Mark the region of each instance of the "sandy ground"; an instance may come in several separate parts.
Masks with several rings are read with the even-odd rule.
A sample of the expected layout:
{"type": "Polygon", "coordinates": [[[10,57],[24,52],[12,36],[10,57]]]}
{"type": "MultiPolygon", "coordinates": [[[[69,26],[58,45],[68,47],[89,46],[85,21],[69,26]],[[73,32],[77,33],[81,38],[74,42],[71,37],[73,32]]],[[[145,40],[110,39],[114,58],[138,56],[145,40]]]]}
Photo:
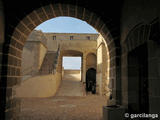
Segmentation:
{"type": "Polygon", "coordinates": [[[80,75],[71,74],[69,75],[65,75],[65,77],[64,77],[60,88],[56,95],[56,96],[48,98],[23,98],[21,102],[21,107],[20,120],[102,120],[102,107],[107,104],[106,103],[106,99],[104,97],[96,95],[88,94],[89,95],[84,94],[84,88],[81,82],[80,81],[80,75]]]}
{"type": "Polygon", "coordinates": [[[102,97],[95,95],[86,95],[88,96],[78,97],[76,96],[72,97],[68,96],[64,96],[60,97],[61,96],[56,96],[52,98],[34,98],[22,99],[21,107],[22,107],[20,115],[20,120],[102,120],[102,106],[106,104],[106,101],[104,97],[102,97]]]}

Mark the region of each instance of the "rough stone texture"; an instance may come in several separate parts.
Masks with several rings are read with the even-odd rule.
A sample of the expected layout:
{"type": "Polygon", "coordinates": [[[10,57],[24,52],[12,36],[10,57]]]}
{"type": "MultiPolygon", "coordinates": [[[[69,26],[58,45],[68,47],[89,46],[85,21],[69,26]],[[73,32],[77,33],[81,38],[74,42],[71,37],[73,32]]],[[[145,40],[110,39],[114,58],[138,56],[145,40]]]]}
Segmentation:
{"type": "Polygon", "coordinates": [[[40,31],[33,31],[28,38],[24,46],[22,54],[22,64],[21,62],[22,68],[22,73],[23,77],[25,75],[32,75],[32,76],[36,75],[39,71],[43,62],[43,60],[46,54],[47,50],[47,45],[46,47],[47,41],[47,40],[44,34],[40,31]]]}
{"type": "Polygon", "coordinates": [[[97,40],[97,80],[98,84],[97,89],[101,95],[107,95],[105,96],[109,97],[111,90],[112,89],[113,89],[112,85],[111,81],[112,83],[111,79],[109,82],[109,66],[112,64],[109,64],[110,57],[108,52],[108,48],[106,43],[103,37],[100,35],[97,40]]]}
{"type": "Polygon", "coordinates": [[[22,75],[36,75],[39,71],[41,67],[41,65],[43,61],[44,57],[46,53],[46,49],[47,51],[46,47],[42,46],[44,45],[40,43],[42,42],[31,41],[33,42],[29,41],[31,42],[26,42],[26,43],[23,50],[22,57],[22,75]]]}

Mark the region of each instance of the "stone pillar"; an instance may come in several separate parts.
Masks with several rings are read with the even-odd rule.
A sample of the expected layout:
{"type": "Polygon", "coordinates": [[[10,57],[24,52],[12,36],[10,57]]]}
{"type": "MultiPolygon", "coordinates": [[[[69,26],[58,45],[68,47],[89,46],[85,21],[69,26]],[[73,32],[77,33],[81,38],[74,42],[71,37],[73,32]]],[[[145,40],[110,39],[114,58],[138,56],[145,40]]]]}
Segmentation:
{"type": "Polygon", "coordinates": [[[63,59],[62,61],[63,57],[61,53],[60,53],[57,60],[57,72],[62,72],[62,63],[63,59]]]}
{"type": "Polygon", "coordinates": [[[109,59],[107,47],[106,47],[104,42],[103,41],[102,48],[102,95],[106,95],[107,97],[107,94],[110,94],[110,91],[108,87],[109,80],[108,77],[109,76],[108,71],[108,67],[109,67],[108,63],[108,59],[109,59]]]}
{"type": "Polygon", "coordinates": [[[82,62],[82,82],[86,82],[86,53],[83,53],[82,62]]]}
{"type": "Polygon", "coordinates": [[[83,74],[83,61],[81,61],[81,69],[80,67],[81,72],[80,70],[81,76],[81,82],[83,82],[82,79],[83,79],[82,74],[83,76],[82,72],[83,74]]]}
{"type": "Polygon", "coordinates": [[[97,86],[96,90],[98,93],[98,94],[102,95],[102,61],[103,63],[102,58],[102,45],[100,44],[97,49],[97,71],[96,80],[97,86]]]}

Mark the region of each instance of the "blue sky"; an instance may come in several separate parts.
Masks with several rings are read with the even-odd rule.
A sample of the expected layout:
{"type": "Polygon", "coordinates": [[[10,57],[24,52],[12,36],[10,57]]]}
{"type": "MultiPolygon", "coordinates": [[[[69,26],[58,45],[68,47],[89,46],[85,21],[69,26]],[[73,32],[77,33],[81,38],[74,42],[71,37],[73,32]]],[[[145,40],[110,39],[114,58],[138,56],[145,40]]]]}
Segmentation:
{"type": "MultiPolygon", "coordinates": [[[[50,32],[67,33],[98,33],[94,28],[84,21],[74,18],[70,17],[58,17],[48,20],[45,22],[41,24],[34,29],[38,30],[42,30],[44,32],[50,32]]],[[[81,57],[64,57],[63,62],[63,67],[66,69],[80,69],[81,65],[81,57]]]]}
{"type": "Polygon", "coordinates": [[[76,18],[70,17],[57,17],[46,21],[35,28],[37,30],[42,30],[44,32],[54,32],[69,33],[97,33],[97,32],[94,28],[84,21],[81,20],[76,18]]]}
{"type": "Polygon", "coordinates": [[[81,57],[63,57],[63,65],[64,69],[80,69],[81,67],[81,57]]]}

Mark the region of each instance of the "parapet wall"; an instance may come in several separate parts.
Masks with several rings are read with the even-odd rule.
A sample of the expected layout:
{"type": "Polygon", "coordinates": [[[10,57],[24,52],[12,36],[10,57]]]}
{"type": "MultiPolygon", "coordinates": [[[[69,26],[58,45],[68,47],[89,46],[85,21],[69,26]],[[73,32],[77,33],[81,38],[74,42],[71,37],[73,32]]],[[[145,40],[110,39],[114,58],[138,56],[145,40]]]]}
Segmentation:
{"type": "Polygon", "coordinates": [[[72,70],[66,69],[65,71],[64,69],[64,74],[80,74],[81,70],[72,70]]]}
{"type": "Polygon", "coordinates": [[[96,41],[99,35],[100,34],[90,34],[84,33],[86,34],[81,33],[77,34],[79,33],[44,33],[47,39],[47,45],[48,51],[57,51],[58,47],[58,43],[64,51],[65,48],[75,49],[78,50],[80,48],[88,48],[86,49],[96,48],[96,41]],[[71,47],[73,48],[70,48],[71,47]]]}

